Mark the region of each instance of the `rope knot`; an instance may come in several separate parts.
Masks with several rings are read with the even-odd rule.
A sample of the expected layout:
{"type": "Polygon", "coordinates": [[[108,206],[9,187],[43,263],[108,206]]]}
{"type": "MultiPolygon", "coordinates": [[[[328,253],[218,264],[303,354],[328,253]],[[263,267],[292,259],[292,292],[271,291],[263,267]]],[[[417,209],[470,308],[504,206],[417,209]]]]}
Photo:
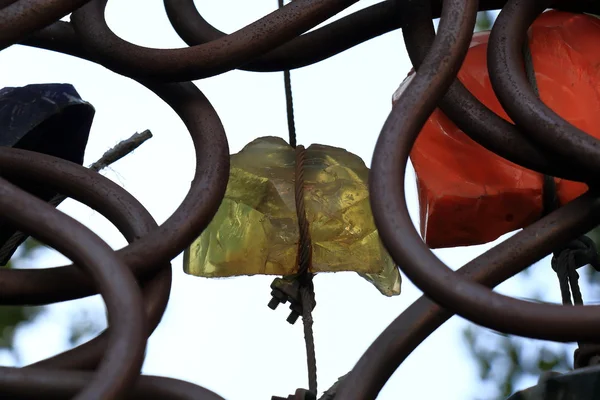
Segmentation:
{"type": "Polygon", "coordinates": [[[558,272],[559,265],[561,258],[567,257],[571,265],[576,269],[586,265],[591,265],[596,271],[600,271],[600,256],[597,251],[595,243],[588,237],[584,235],[570,242],[565,246],[554,252],[554,256],[552,260],[552,267],[555,272],[558,272]]]}
{"type": "Polygon", "coordinates": [[[273,299],[269,302],[269,307],[274,309],[281,303],[290,302],[291,313],[287,321],[293,325],[301,314],[302,316],[307,356],[307,361],[309,381],[309,390],[316,398],[317,390],[317,380],[315,348],[312,325],[313,325],[312,311],[316,305],[313,281],[314,274],[310,272],[312,257],[312,246],[308,221],[306,215],[304,199],[304,166],[306,151],[303,146],[296,146],[295,179],[295,195],[296,207],[299,229],[299,238],[297,259],[298,273],[282,278],[275,278],[271,286],[273,299]]]}
{"type": "Polygon", "coordinates": [[[555,252],[551,262],[552,268],[557,274],[559,282],[563,304],[571,305],[571,290],[573,293],[573,300],[574,304],[583,304],[582,298],[578,283],[579,275],[576,270],[586,265],[590,265],[600,272],[600,259],[594,242],[586,236],[583,236],[570,242],[565,246],[555,252]]]}

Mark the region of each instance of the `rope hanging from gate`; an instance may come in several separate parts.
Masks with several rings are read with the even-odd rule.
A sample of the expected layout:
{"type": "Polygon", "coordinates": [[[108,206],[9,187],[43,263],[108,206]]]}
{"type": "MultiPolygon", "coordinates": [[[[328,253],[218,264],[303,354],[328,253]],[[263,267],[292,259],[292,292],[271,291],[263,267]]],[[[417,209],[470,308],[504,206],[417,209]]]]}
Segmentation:
{"type": "MultiPolygon", "coordinates": [[[[317,395],[317,381],[316,356],[314,340],[312,311],[316,305],[313,282],[313,275],[310,271],[312,256],[312,245],[304,201],[304,165],[306,152],[305,147],[297,144],[294,113],[290,70],[283,70],[289,143],[295,150],[295,201],[299,230],[299,239],[297,263],[299,271],[294,276],[286,277],[299,285],[297,292],[300,307],[296,307],[288,319],[289,323],[294,323],[299,310],[302,316],[307,357],[309,389],[312,394],[317,395]]],[[[279,8],[283,7],[283,0],[278,0],[279,8]]]]}
{"type": "Polygon", "coordinates": [[[317,387],[316,357],[312,324],[313,326],[312,310],[316,304],[315,299],[314,288],[312,280],[314,275],[309,272],[311,263],[312,249],[308,222],[306,218],[306,214],[304,202],[304,163],[306,151],[303,146],[296,146],[296,152],[295,185],[295,195],[297,216],[299,225],[299,243],[298,272],[295,278],[300,282],[300,294],[304,332],[307,355],[307,359],[309,386],[309,390],[317,395],[317,387]]]}
{"type": "MultiPolygon", "coordinates": [[[[596,271],[600,271],[600,260],[595,243],[588,237],[584,235],[573,240],[563,247],[554,252],[551,261],[552,269],[557,273],[563,305],[583,305],[583,300],[579,284],[579,276],[577,269],[590,264],[596,271]]],[[[596,344],[579,342],[574,355],[574,367],[579,368],[600,363],[600,345],[596,344]]],[[[543,188],[543,217],[559,207],[555,180],[553,176],[544,175],[543,188]]],[[[537,97],[540,97],[531,53],[528,41],[526,38],[523,48],[524,61],[527,78],[537,97]]]]}

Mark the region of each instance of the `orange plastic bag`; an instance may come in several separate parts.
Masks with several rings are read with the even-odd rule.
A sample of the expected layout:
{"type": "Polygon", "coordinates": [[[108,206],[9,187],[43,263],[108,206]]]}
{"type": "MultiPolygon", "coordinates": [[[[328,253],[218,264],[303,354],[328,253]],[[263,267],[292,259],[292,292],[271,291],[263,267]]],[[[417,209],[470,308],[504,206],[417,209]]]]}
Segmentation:
{"type": "MultiPolygon", "coordinates": [[[[411,160],[416,171],[420,208],[420,229],[425,242],[432,248],[439,248],[481,244],[491,241],[508,232],[525,227],[538,219],[542,212],[542,175],[514,164],[487,150],[472,140],[437,109],[424,126],[411,153],[411,160]]],[[[541,15],[534,23],[529,33],[531,53],[541,100],[567,121],[596,138],[600,138],[600,53],[597,48],[600,41],[600,19],[588,15],[550,11],[541,15]]],[[[501,117],[510,121],[494,94],[487,71],[486,55],[489,32],[482,32],[474,35],[471,46],[458,77],[476,98],[501,117]]],[[[580,183],[556,179],[559,203],[563,205],[586,191],[588,186],[580,183]]],[[[396,92],[395,97],[405,88],[406,80],[396,92]]]]}

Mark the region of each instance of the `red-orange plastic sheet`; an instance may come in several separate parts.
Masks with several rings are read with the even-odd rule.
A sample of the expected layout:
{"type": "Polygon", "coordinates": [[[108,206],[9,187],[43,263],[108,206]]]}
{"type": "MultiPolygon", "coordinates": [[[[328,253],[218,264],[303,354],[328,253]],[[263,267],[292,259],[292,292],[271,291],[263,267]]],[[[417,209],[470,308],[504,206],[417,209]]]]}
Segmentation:
{"type": "MultiPolygon", "coordinates": [[[[458,128],[438,109],[430,117],[419,135],[411,154],[411,160],[416,171],[420,208],[420,229],[425,242],[432,248],[441,248],[480,244],[492,241],[505,233],[525,227],[540,218],[542,211],[542,175],[514,164],[487,150],[472,140],[458,128]]],[[[596,138],[600,138],[600,53],[598,46],[600,42],[600,19],[589,15],[550,11],[541,15],[530,28],[529,39],[535,73],[541,100],[555,112],[575,126],[596,138]]],[[[494,94],[487,71],[486,55],[489,32],[476,33],[458,77],[477,99],[504,119],[510,121],[494,94]]],[[[558,198],[562,206],[587,190],[587,186],[581,183],[556,179],[558,198]]],[[[404,89],[404,82],[395,96],[404,89]]]]}

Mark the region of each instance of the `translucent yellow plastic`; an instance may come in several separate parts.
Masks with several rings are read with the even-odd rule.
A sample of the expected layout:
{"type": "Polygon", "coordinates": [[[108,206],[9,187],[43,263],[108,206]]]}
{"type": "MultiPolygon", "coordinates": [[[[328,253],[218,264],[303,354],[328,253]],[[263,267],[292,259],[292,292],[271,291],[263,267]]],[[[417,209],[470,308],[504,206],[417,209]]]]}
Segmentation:
{"type": "MultiPolygon", "coordinates": [[[[231,170],[225,198],[209,226],[184,254],[184,271],[189,274],[204,277],[224,277],[261,274],[274,275],[289,275],[297,272],[297,251],[299,235],[294,196],[295,152],[282,138],[264,137],[253,141],[239,153],[231,156],[231,170]]],[[[313,249],[311,273],[328,272],[355,271],[375,285],[383,295],[391,296],[400,294],[401,278],[398,269],[381,243],[371,213],[368,189],[368,169],[361,159],[343,149],[321,145],[312,145],[306,149],[304,172],[304,197],[313,249]]]]}

